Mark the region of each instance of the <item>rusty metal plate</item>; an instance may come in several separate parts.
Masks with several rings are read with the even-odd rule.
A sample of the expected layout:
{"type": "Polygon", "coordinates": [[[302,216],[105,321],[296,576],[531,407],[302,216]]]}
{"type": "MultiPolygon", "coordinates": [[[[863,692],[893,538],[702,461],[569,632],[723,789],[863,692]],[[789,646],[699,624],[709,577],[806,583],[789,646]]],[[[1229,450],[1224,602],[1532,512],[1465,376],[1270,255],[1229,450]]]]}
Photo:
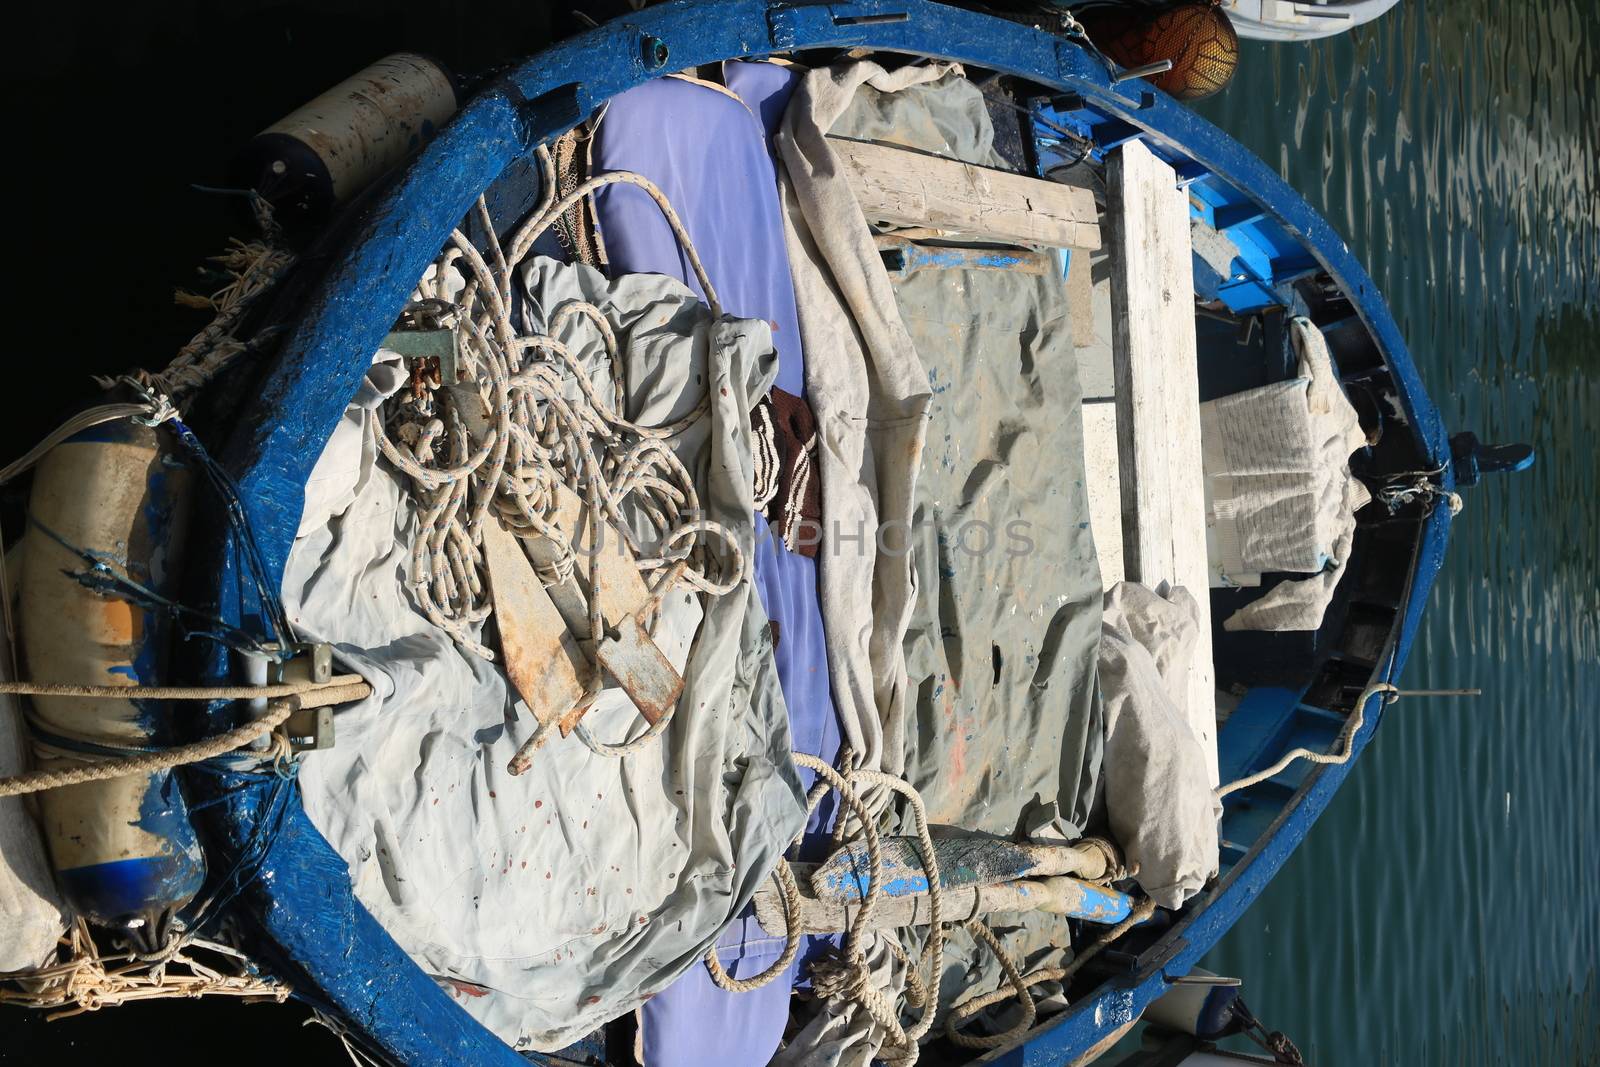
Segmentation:
{"type": "Polygon", "coordinates": [[[564,718],[584,694],[583,678],[589,669],[587,659],[539,579],[516,537],[494,520],[483,523],[483,547],[507,677],[541,724],[564,718]]]}
{"type": "Polygon", "coordinates": [[[683,679],[636,618],[630,615],[615,624],[597,648],[597,659],[609,677],[626,692],[644,718],[653,726],[672,710],[684,686],[683,679]]]}
{"type": "MultiPolygon", "coordinates": [[[[567,533],[577,548],[577,565],[571,580],[549,588],[549,593],[572,632],[582,638],[590,637],[588,608],[589,544],[587,506],[570,487],[558,484],[555,488],[556,507],[547,520],[567,533]]],[[[602,616],[609,623],[631,616],[649,600],[649,590],[621,533],[610,522],[603,522],[600,545],[596,551],[600,581],[600,605],[602,616]]],[[[535,534],[527,539],[528,553],[536,563],[546,566],[554,562],[557,552],[553,541],[535,534]]]]}

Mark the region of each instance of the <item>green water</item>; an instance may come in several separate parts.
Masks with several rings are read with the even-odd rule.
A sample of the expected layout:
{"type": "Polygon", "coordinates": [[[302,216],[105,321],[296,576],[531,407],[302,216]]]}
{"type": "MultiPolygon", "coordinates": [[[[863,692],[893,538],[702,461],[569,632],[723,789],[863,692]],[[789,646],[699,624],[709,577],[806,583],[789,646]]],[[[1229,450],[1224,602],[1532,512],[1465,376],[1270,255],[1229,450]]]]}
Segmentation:
{"type": "Polygon", "coordinates": [[[1494,440],[1529,440],[1540,450],[1535,470],[1470,491],[1403,682],[1411,687],[1482,686],[1482,698],[1399,702],[1314,832],[1207,963],[1244,979],[1247,1000],[1267,1024],[1290,1033],[1313,1064],[1600,1064],[1600,591],[1600,187],[1600,2],[1589,0],[1408,0],[1376,25],[1311,45],[1245,45],[1234,84],[1201,110],[1273,165],[1340,230],[1384,291],[1446,424],[1494,440]]]}

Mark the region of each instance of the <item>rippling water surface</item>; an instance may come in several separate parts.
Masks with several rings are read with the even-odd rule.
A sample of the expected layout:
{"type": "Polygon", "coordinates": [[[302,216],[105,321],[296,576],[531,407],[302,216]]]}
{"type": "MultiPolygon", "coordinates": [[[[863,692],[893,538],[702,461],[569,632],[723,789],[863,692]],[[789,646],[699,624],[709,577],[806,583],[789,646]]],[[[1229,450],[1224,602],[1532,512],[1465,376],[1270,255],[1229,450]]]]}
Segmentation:
{"type": "Polygon", "coordinates": [[[1345,236],[1385,292],[1448,427],[1538,446],[1535,469],[1470,490],[1404,682],[1411,687],[1482,686],[1479,698],[1399,702],[1327,813],[1258,903],[1211,956],[1208,967],[1244,978],[1247,1000],[1268,1025],[1289,1032],[1313,1064],[1600,1064],[1600,460],[1600,1],[1587,0],[1408,0],[1374,26],[1309,45],[1245,45],[1235,83],[1201,110],[1282,172],[1345,236]]]}

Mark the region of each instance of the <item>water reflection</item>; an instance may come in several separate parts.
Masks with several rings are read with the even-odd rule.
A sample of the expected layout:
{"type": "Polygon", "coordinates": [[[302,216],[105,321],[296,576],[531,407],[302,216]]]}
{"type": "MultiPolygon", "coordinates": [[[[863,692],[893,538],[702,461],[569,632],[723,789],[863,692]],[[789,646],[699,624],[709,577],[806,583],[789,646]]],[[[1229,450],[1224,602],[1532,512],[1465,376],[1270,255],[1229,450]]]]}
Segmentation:
{"type": "Polygon", "coordinates": [[[1600,789],[1600,372],[1600,89],[1600,7],[1591,0],[1412,0],[1384,19],[1345,36],[1300,46],[1245,45],[1235,85],[1202,110],[1270,162],[1339,228],[1382,287],[1448,427],[1475,429],[1484,440],[1533,440],[1541,455],[1533,472],[1472,491],[1405,679],[1412,686],[1483,686],[1485,697],[1396,704],[1378,737],[1315,832],[1207,965],[1243,977],[1255,1009],[1321,1064],[1600,1063],[1600,789]]]}

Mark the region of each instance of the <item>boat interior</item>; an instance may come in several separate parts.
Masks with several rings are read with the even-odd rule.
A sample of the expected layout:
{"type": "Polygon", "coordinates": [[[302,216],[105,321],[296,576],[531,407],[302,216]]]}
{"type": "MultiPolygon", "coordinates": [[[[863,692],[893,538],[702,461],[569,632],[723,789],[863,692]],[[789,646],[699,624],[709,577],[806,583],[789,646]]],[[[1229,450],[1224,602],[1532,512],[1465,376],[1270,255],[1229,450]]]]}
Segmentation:
{"type": "MultiPolygon", "coordinates": [[[[1080,1061],[1109,1045],[1214,945],[1304,835],[1376,725],[1443,547],[1454,483],[1447,448],[1382,300],[1332,231],[1260,164],[1194,115],[1101,78],[1074,94],[1006,72],[889,51],[827,47],[696,66],[652,79],[567,116],[558,91],[522,104],[539,149],[515,154],[438,248],[399,314],[389,315],[391,205],[439,215],[407,168],[355,199],[302,258],[314,266],[253,322],[330,361],[280,364],[281,383],[222,382],[188,413],[244,487],[304,484],[302,515],[257,514],[290,623],[372,686],[372,697],[317,720],[288,798],[268,776],[205,779],[199,821],[265,877],[228,891],[260,915],[268,954],[387,1052],[490,1041],[555,1062],[682,1062],[713,1017],[738,1030],[745,1008],[707,1008],[732,988],[793,1051],[862,1020],[819,1008],[866,983],[859,902],[907,898],[889,991],[931,967],[936,1004],[899,1015],[874,1040],[908,1043],[932,1064],[1033,1052],[1080,1061]],[[927,915],[932,838],[1108,850],[1101,870],[1072,884],[1093,900],[980,923],[981,893],[927,915]],[[694,552],[646,551],[653,516],[696,500],[694,552]],[[376,363],[354,358],[338,315],[384,318],[376,363]],[[611,528],[620,554],[575,555],[611,528]],[[295,454],[281,472],[252,473],[271,450],[295,454]],[[844,919],[796,929],[803,905],[844,919]],[[916,855],[901,872],[884,851],[898,840],[916,855]],[[383,992],[342,973],[384,972],[383,992]],[[848,868],[836,900],[822,875],[848,868]]],[[[189,585],[240,581],[242,555],[221,551],[189,585]]],[[[668,68],[666,44],[645,33],[643,63],[668,68]]],[[[464,118],[433,146],[471,142],[464,118]]]]}
{"type": "MultiPolygon", "coordinates": [[[[1363,317],[1373,293],[1346,293],[1306,241],[1288,230],[1267,204],[1174,146],[1087,102],[970,66],[954,76],[982,95],[984,113],[974,126],[921,143],[893,126],[928,117],[907,104],[829,138],[847,169],[929,376],[934,409],[922,469],[944,462],[937,437],[940,396],[984,386],[980,372],[938,349],[949,334],[919,327],[909,290],[919,280],[948,297],[955,290],[1021,317],[1036,316],[1039,276],[1047,278],[1071,341],[1051,353],[1075,358],[1081,456],[1041,456],[1055,481],[1081,473],[1097,568],[1096,600],[1124,580],[1195,591],[1201,626],[1183,713],[1205,753],[1211,785],[1261,777],[1225,798],[1213,875],[1180,909],[1162,909],[1129,930],[1073,977],[1064,1000],[1080,1010],[1215,938],[1189,928],[1253,863],[1328,768],[1300,760],[1262,776],[1294,749],[1350,754],[1371,683],[1390,678],[1432,498],[1370,498],[1354,516],[1352,542],[1318,623],[1300,629],[1229,629],[1225,620],[1305,573],[1224,574],[1218,563],[1201,439],[1202,404],[1306,377],[1299,331],[1320,337],[1340,390],[1358,416],[1362,446],[1348,456],[1348,473],[1374,489],[1436,467],[1408,415],[1413,404],[1363,317]],[[1043,211],[1031,202],[1018,230],[993,219],[1010,192],[1001,174],[1053,182],[1068,196],[1056,231],[1035,231],[1043,211]],[[949,204],[927,204],[947,167],[950,182],[982,184],[986,221],[951,219],[949,204]],[[980,173],[944,154],[962,139],[982,148],[980,173]]],[[[573,189],[594,172],[627,168],[654,180],[679,212],[711,279],[726,293],[721,264],[736,264],[735,241],[760,250],[729,202],[751,194],[714,180],[732,134],[717,109],[765,117],[770,148],[783,96],[806,69],[875,60],[891,73],[921,62],[904,56],[826,53],[698,68],[611,100],[558,157],[557,188],[573,189]]],[[[558,260],[599,263],[612,274],[657,270],[696,283],[688,258],[629,236],[656,207],[607,189],[561,219],[534,248],[558,260]]],[[[917,780],[940,832],[1025,833],[1017,811],[974,827],[969,799],[993,789],[992,766],[965,785],[958,774],[917,780]]],[[[506,242],[540,197],[539,162],[531,157],[512,166],[485,194],[488,221],[506,242]]],[[[968,746],[987,761],[1001,754],[941,729],[917,737],[944,776],[968,746]]],[[[1032,662],[1038,637],[1013,648],[996,635],[990,656],[994,684],[1035,684],[1038,677],[1005,670],[1012,654],[1032,662]]],[[[793,311],[733,304],[727,310],[771,320],[781,354],[793,311]]],[[[928,724],[950,677],[921,678],[917,723],[928,724]]],[[[1037,398],[1000,385],[998,427],[1037,398]]],[[[469,216],[464,229],[485,258],[496,254],[482,216],[469,216]]],[[[790,699],[794,739],[829,734],[790,699]]],[[[972,650],[951,648],[948,603],[942,631],[945,667],[972,662],[972,650]]],[[[1072,944],[1091,943],[1104,925],[1073,919],[1072,944]]],[[[609,1033],[602,1028],[569,1055],[594,1055],[609,1033]]],[[[1001,319],[997,335],[1012,345],[1024,324],[1001,319]]],[[[941,1058],[959,1062],[971,1049],[949,1042],[941,1058]]],[[[1004,723],[962,722],[968,738],[1004,723]]],[[[1056,407],[1048,419],[1067,424],[1073,415],[1056,407]]]]}

